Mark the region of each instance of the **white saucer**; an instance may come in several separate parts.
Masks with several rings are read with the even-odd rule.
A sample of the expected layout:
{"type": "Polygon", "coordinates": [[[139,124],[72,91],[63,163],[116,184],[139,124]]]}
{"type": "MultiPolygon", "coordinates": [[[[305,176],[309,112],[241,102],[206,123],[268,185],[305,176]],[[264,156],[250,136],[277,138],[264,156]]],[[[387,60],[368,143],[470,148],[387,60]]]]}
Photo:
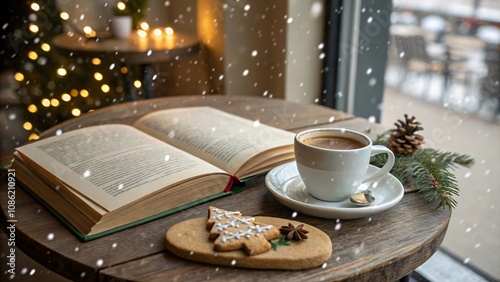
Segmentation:
{"type": "MultiPolygon", "coordinates": [[[[305,214],[323,218],[336,219],[351,219],[367,217],[385,211],[394,206],[401,200],[404,194],[404,189],[402,184],[397,178],[390,174],[385,177],[377,183],[366,183],[361,185],[359,190],[364,190],[369,188],[376,200],[369,207],[361,207],[355,206],[349,203],[349,199],[339,202],[330,202],[318,200],[309,194],[299,175],[294,161],[279,166],[271,170],[266,176],[265,181],[269,191],[284,205],[294,210],[305,214]]],[[[372,173],[380,168],[370,165],[367,173],[372,173]]]]}

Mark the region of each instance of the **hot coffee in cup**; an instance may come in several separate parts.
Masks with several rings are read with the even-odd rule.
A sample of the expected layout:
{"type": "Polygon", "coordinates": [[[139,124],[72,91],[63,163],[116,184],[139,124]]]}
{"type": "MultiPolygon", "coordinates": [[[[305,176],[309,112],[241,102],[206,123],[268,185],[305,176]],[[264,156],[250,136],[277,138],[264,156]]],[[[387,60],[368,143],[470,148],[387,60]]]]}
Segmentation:
{"type": "Polygon", "coordinates": [[[325,129],[317,129],[307,130],[299,133],[295,136],[294,145],[297,168],[302,179],[309,193],[313,196],[321,200],[328,201],[341,201],[347,199],[362,183],[383,178],[391,170],[394,163],[394,154],[387,147],[378,145],[372,145],[371,139],[364,134],[351,130],[339,128],[329,128],[325,129]],[[378,171],[370,175],[366,176],[371,156],[383,153],[388,155],[387,163],[378,171]]]}
{"type": "Polygon", "coordinates": [[[314,147],[318,147],[328,149],[348,150],[349,149],[357,149],[361,148],[365,146],[364,144],[354,139],[344,137],[326,136],[317,136],[319,137],[314,137],[303,140],[303,143],[310,145],[314,147]]]}

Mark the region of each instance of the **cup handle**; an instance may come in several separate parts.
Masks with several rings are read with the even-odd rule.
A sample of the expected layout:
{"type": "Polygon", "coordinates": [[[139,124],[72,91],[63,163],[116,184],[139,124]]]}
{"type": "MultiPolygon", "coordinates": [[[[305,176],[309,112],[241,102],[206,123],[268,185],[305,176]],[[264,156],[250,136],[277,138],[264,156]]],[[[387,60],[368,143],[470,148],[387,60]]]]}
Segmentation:
{"type": "Polygon", "coordinates": [[[378,171],[372,174],[367,176],[363,179],[363,183],[375,180],[376,179],[381,178],[389,173],[393,166],[395,161],[395,157],[393,152],[391,150],[384,146],[380,145],[373,145],[372,147],[371,156],[372,156],[384,153],[388,155],[388,157],[387,161],[383,167],[378,171]]]}

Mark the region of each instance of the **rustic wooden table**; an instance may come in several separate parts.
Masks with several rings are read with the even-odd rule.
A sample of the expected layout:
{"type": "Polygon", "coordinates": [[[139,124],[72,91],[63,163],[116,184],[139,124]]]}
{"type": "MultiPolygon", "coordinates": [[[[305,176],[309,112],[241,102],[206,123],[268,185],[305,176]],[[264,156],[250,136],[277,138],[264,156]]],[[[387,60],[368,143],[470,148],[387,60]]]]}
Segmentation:
{"type": "MultiPolygon", "coordinates": [[[[104,61],[111,62],[121,66],[140,65],[142,73],[142,86],[145,92],[145,98],[149,98],[153,97],[152,87],[154,72],[151,66],[154,63],[163,62],[177,59],[184,56],[197,53],[201,47],[197,36],[177,32],[172,35],[160,37],[150,36],[143,38],[139,37],[136,33],[132,33],[128,39],[123,39],[105,38],[96,40],[86,38],[76,34],[71,35],[61,34],[54,37],[52,41],[55,50],[62,55],[72,58],[78,58],[89,59],[98,58],[104,61]]],[[[128,101],[135,100],[130,74],[128,72],[123,75],[125,91],[125,99],[128,101]]]]}
{"type": "MultiPolygon", "coordinates": [[[[188,219],[207,216],[207,203],[121,232],[88,242],[81,242],[47,210],[39,204],[20,187],[16,187],[15,218],[15,245],[44,266],[72,280],[139,280],[143,281],[164,280],[192,281],[203,280],[267,281],[271,278],[277,280],[308,281],[324,280],[381,281],[394,281],[408,274],[428,259],[439,247],[445,235],[451,214],[449,210],[436,210],[434,205],[426,203],[421,196],[415,193],[406,193],[399,204],[387,211],[367,218],[351,220],[330,220],[299,214],[294,219],[320,228],[330,236],[333,246],[333,252],[328,262],[322,267],[299,271],[243,269],[202,264],[181,259],[166,251],[164,245],[164,236],[167,229],[174,224],[188,219]]],[[[378,125],[344,113],[320,106],[295,103],[274,99],[233,96],[180,96],[131,102],[101,109],[58,125],[44,133],[42,137],[54,135],[58,131],[68,131],[76,128],[105,123],[119,123],[130,124],[146,113],[167,108],[207,105],[263,123],[295,132],[312,127],[342,127],[368,132],[373,137],[383,129],[378,125]]],[[[247,215],[261,215],[285,218],[291,218],[294,211],[280,204],[266,189],[263,175],[248,182],[243,192],[208,203],[229,210],[237,210],[247,215]]],[[[0,195],[3,230],[6,230],[8,209],[7,182],[2,175],[0,195]]],[[[12,156],[7,154],[2,156],[3,163],[7,162],[12,156]]]]}

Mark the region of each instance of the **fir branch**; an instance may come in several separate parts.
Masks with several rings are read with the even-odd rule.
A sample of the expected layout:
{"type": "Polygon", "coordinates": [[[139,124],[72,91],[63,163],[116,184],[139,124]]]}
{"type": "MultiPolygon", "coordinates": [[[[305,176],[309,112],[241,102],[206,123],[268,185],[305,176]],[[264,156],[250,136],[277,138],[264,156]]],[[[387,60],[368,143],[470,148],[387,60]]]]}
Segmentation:
{"type": "Polygon", "coordinates": [[[384,146],[388,145],[388,137],[390,133],[390,131],[389,130],[377,136],[375,140],[374,140],[371,142],[375,145],[384,145],[384,146]]]}
{"type": "Polygon", "coordinates": [[[415,174],[415,186],[420,187],[419,193],[423,194],[425,199],[429,202],[439,201],[438,208],[447,206],[451,208],[456,207],[456,201],[451,197],[459,195],[459,188],[453,174],[447,170],[452,163],[446,154],[440,155],[438,151],[431,149],[423,149],[414,154],[415,161],[420,164],[419,173],[415,174]]]}
{"type": "MultiPolygon", "coordinates": [[[[453,197],[459,195],[459,188],[454,174],[448,170],[459,166],[470,167],[474,164],[474,160],[470,156],[449,152],[442,152],[438,150],[430,148],[421,149],[410,155],[396,155],[396,160],[391,172],[395,177],[399,179],[408,190],[418,190],[426,201],[430,203],[439,201],[437,208],[456,208],[457,202],[453,197]]],[[[371,164],[380,167],[384,165],[387,159],[385,155],[381,154],[371,158],[371,164]]],[[[387,145],[388,131],[376,137],[373,143],[379,145],[387,145]]]]}

